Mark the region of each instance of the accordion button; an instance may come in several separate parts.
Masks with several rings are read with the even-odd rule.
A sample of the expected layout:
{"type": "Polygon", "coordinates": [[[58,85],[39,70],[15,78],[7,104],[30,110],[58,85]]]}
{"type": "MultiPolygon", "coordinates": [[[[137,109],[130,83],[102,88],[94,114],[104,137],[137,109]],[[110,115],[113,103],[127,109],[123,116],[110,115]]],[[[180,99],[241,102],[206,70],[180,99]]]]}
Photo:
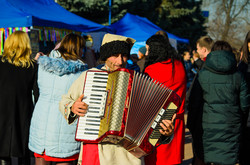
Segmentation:
{"type": "Polygon", "coordinates": [[[154,130],[157,125],[157,122],[154,122],[152,125],[152,127],[154,130]]]}
{"type": "Polygon", "coordinates": [[[161,109],[159,113],[161,115],[163,115],[165,111],[165,109],[161,109]]]}
{"type": "Polygon", "coordinates": [[[156,122],[160,122],[158,121],[162,118],[160,117],[162,116],[158,115],[155,120],[156,122]]]}

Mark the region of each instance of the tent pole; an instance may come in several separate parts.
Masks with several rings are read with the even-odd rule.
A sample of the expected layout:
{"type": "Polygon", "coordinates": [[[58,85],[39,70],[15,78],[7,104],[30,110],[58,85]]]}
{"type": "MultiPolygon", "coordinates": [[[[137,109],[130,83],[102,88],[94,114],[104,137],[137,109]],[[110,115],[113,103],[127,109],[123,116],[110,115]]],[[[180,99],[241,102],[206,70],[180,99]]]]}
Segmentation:
{"type": "Polygon", "coordinates": [[[109,0],[109,25],[111,25],[111,16],[112,4],[112,0],[109,0]]]}

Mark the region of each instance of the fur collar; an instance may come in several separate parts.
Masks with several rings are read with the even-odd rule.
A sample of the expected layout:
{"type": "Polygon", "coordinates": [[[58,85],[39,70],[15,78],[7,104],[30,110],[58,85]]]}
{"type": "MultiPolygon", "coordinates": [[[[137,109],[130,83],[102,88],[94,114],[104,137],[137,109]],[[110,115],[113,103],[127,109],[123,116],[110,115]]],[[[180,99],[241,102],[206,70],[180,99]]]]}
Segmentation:
{"type": "Polygon", "coordinates": [[[58,57],[60,58],[53,58],[45,56],[40,56],[38,60],[39,67],[40,67],[44,70],[51,73],[61,76],[66,75],[64,74],[69,74],[74,73],[81,72],[85,70],[87,70],[87,64],[86,64],[79,60],[75,61],[71,60],[63,60],[65,59],[58,57]]]}

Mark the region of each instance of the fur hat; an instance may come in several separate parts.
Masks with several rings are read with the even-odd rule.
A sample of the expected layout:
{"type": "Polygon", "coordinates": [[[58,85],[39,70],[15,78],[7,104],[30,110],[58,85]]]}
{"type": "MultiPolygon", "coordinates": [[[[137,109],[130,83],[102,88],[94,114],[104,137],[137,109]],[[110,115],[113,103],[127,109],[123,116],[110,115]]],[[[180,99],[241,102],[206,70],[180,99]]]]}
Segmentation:
{"type": "Polygon", "coordinates": [[[130,51],[132,47],[135,42],[135,40],[131,38],[119,35],[111,34],[107,33],[109,34],[105,34],[102,42],[102,46],[100,48],[100,60],[103,61],[107,61],[105,60],[113,55],[120,54],[126,54],[129,58],[130,52],[130,51]]]}

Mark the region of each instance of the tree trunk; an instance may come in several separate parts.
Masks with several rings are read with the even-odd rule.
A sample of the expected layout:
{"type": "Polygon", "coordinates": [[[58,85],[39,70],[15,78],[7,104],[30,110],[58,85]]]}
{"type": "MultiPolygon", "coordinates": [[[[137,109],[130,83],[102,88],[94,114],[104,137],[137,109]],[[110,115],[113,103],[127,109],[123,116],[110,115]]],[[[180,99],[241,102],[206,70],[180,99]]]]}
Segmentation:
{"type": "Polygon", "coordinates": [[[226,19],[223,32],[222,33],[221,39],[225,41],[226,41],[227,37],[228,39],[228,34],[230,29],[231,23],[231,19],[229,14],[228,16],[227,14],[226,19]]]}
{"type": "Polygon", "coordinates": [[[230,14],[231,12],[232,7],[234,0],[230,0],[229,4],[227,4],[227,0],[223,0],[223,3],[225,4],[223,4],[226,15],[226,18],[223,32],[222,33],[221,39],[225,41],[226,41],[226,40],[228,37],[228,35],[230,28],[232,20],[230,19],[232,19],[230,14]]]}

